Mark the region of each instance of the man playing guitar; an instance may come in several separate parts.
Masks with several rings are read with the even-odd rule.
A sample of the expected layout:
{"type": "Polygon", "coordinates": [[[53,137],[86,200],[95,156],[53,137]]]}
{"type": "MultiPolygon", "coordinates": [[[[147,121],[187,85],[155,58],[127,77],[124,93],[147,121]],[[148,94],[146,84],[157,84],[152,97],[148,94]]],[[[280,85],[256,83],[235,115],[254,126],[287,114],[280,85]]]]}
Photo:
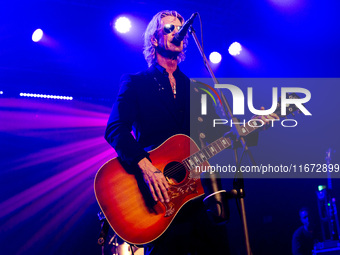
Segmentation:
{"type": "MultiPolygon", "coordinates": [[[[190,137],[190,79],[179,69],[178,64],[185,59],[184,50],[187,45],[187,37],[178,45],[173,43],[174,36],[184,23],[183,17],[175,11],[161,11],[154,16],[146,29],[144,45],[144,55],[149,67],[147,70],[133,75],[126,75],[121,78],[120,90],[110,116],[107,127],[105,137],[117,152],[120,160],[123,164],[134,169],[136,175],[141,175],[151,194],[154,201],[165,204],[170,202],[169,191],[170,184],[163,172],[156,168],[150,159],[148,151],[155,149],[167,139],[177,134],[184,134],[190,137]]],[[[228,254],[228,249],[225,226],[217,226],[210,222],[205,211],[202,199],[195,199],[185,204],[170,226],[160,237],[145,245],[145,254],[157,254],[161,255],[172,254],[180,255],[191,254],[228,254]]],[[[263,119],[277,118],[274,116],[263,116],[263,119]]]]}

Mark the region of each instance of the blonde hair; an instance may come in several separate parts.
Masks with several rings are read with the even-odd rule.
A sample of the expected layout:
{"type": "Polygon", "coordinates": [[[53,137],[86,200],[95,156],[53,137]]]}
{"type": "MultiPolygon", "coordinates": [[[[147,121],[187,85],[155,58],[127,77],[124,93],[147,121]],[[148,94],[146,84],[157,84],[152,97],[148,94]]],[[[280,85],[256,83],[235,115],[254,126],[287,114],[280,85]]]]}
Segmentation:
{"type": "MultiPolygon", "coordinates": [[[[156,62],[156,47],[152,42],[151,40],[154,36],[158,41],[158,34],[157,32],[162,28],[161,21],[162,18],[168,16],[173,16],[177,18],[182,24],[184,23],[184,19],[178,12],[174,11],[164,10],[165,11],[161,11],[155,15],[149,23],[146,30],[144,34],[144,48],[143,52],[146,62],[147,60],[148,66],[150,66],[156,62]]],[[[184,38],[183,43],[183,51],[178,55],[177,59],[178,63],[179,63],[185,59],[185,55],[184,50],[187,46],[188,42],[188,35],[184,38]]]]}

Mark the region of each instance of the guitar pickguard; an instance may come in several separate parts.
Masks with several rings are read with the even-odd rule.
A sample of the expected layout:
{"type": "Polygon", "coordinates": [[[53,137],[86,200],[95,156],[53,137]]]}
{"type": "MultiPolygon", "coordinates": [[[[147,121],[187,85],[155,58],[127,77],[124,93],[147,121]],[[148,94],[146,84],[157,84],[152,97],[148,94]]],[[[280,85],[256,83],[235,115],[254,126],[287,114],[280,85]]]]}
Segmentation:
{"type": "Polygon", "coordinates": [[[171,185],[168,191],[168,194],[170,198],[170,202],[164,202],[163,204],[165,207],[166,211],[164,217],[168,217],[174,214],[179,208],[176,208],[176,205],[181,205],[182,200],[186,197],[191,194],[197,194],[198,192],[197,187],[196,178],[191,178],[189,174],[188,177],[185,181],[185,182],[179,185],[171,185]]]}

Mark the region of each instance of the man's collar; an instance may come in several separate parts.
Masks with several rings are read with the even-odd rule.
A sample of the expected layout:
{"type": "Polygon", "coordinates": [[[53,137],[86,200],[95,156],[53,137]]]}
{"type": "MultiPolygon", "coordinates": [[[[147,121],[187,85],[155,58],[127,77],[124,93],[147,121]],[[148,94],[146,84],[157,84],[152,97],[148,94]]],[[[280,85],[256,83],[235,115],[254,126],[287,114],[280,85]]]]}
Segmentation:
{"type": "MultiPolygon", "coordinates": [[[[161,74],[169,76],[168,75],[168,74],[165,68],[160,65],[156,62],[155,61],[154,65],[156,69],[160,71],[161,74]]],[[[174,73],[174,75],[180,71],[178,65],[174,73]]]]}
{"type": "Polygon", "coordinates": [[[156,69],[160,71],[161,74],[167,74],[166,69],[160,65],[156,62],[155,61],[154,65],[156,69]]]}

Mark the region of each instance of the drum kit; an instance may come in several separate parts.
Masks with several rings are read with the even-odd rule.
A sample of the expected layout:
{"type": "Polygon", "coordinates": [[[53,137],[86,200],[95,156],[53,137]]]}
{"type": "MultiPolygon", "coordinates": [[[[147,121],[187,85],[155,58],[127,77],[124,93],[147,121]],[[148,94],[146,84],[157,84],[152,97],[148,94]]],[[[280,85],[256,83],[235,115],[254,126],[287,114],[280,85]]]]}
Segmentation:
{"type": "Polygon", "coordinates": [[[106,219],[104,214],[100,211],[97,215],[101,223],[101,229],[99,237],[97,243],[101,246],[102,250],[102,255],[143,255],[144,253],[144,249],[143,247],[139,247],[132,244],[130,244],[121,239],[117,234],[113,232],[113,234],[109,234],[110,227],[106,219]]]}
{"type": "Polygon", "coordinates": [[[113,242],[111,252],[112,255],[133,255],[131,254],[138,255],[143,255],[144,253],[144,249],[127,243],[125,242],[121,243],[117,243],[113,242]]]}

